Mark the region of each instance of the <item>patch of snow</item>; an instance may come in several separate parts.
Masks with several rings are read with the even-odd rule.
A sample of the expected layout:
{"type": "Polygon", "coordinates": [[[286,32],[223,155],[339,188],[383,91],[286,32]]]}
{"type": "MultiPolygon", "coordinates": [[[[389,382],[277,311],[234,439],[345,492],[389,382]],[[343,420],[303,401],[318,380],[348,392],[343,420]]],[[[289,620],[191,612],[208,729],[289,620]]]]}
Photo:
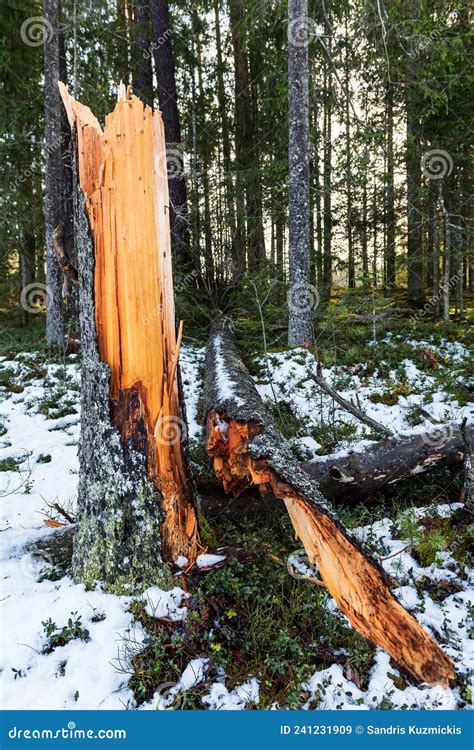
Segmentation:
{"type": "Polygon", "coordinates": [[[236,687],[230,691],[222,683],[213,683],[210,687],[209,693],[202,697],[202,702],[211,710],[244,710],[251,704],[259,705],[259,681],[255,678],[251,678],[250,680],[236,687]]]}
{"type": "Polygon", "coordinates": [[[146,611],[148,615],[156,619],[167,618],[173,621],[181,621],[187,618],[187,608],[181,605],[188,595],[184,590],[179,587],[175,587],[169,591],[165,591],[156,586],[147,589],[141,596],[146,603],[146,611]]]}
{"type": "Polygon", "coordinates": [[[243,405],[243,401],[236,392],[236,386],[230,379],[226,370],[222,350],[222,339],[220,335],[217,335],[214,340],[215,369],[217,378],[217,383],[222,401],[223,400],[233,400],[238,405],[243,405]]]}
{"type": "Polygon", "coordinates": [[[199,568],[204,568],[211,567],[225,560],[227,556],[223,555],[213,554],[204,553],[206,554],[201,554],[196,558],[196,563],[199,568]]]}

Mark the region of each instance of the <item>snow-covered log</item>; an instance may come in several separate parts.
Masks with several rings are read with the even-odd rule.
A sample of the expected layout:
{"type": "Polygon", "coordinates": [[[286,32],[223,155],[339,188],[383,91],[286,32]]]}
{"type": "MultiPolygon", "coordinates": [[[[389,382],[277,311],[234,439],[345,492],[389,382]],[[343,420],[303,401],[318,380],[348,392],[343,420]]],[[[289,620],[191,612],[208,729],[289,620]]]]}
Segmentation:
{"type": "Polygon", "coordinates": [[[181,332],[176,333],[172,280],[166,172],[166,152],[161,115],[123,91],[114,110],[107,118],[104,132],[90,110],[73,99],[63,85],[59,85],[74,136],[75,226],[78,255],[81,344],[82,348],[82,402],[78,512],[73,561],[75,578],[92,586],[97,579],[118,590],[160,583],[167,574],[166,562],[181,556],[193,561],[197,554],[198,536],[195,507],[186,454],[186,423],[179,391],[178,356],[181,332]]]}
{"type": "Polygon", "coordinates": [[[446,686],[454,676],[452,661],[409,612],[402,607],[391,590],[390,581],[380,564],[348,531],[338,519],[314,482],[301,468],[264,407],[251,378],[241,359],[233,336],[226,321],[220,318],[213,323],[207,350],[206,365],[205,401],[208,451],[213,457],[215,471],[227,491],[238,494],[247,487],[257,484],[262,492],[270,490],[285,503],[296,533],[301,540],[311,561],[316,565],[323,580],[341,610],[359,632],[383,648],[400,664],[421,680],[446,686]]]}
{"type": "MultiPolygon", "coordinates": [[[[335,456],[324,456],[301,464],[301,468],[313,479],[318,482],[321,492],[329,499],[348,499],[370,495],[388,484],[409,479],[436,468],[462,466],[465,452],[465,447],[459,423],[436,424],[420,432],[399,435],[393,438],[345,452],[335,456]]],[[[467,429],[474,443],[474,426],[467,429]]]]}

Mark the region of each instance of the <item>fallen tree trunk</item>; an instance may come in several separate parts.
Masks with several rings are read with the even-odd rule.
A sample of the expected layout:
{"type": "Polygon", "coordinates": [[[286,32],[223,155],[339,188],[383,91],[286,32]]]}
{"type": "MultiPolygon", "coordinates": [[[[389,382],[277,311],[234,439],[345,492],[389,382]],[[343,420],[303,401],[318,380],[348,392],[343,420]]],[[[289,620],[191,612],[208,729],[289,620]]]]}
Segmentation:
{"type": "Polygon", "coordinates": [[[197,555],[198,535],[194,499],[186,453],[186,427],[182,401],[179,397],[178,358],[180,335],[176,335],[171,263],[165,145],[161,115],[123,91],[103,130],[90,110],[73,99],[61,83],[61,92],[75,142],[75,226],[78,251],[81,343],[82,349],[82,399],[79,498],[73,564],[75,578],[92,586],[98,579],[117,589],[160,582],[167,571],[162,560],[171,561],[182,555],[192,562],[197,555]]]}
{"type": "MultiPolygon", "coordinates": [[[[402,435],[361,448],[357,448],[334,456],[324,456],[301,464],[301,468],[314,480],[318,482],[322,494],[329,499],[347,499],[370,495],[388,484],[411,478],[433,469],[451,466],[462,465],[465,449],[460,425],[451,423],[436,425],[424,432],[402,435]]],[[[474,426],[470,427],[469,434],[474,442],[474,426]]]]}
{"type": "Polygon", "coordinates": [[[325,584],[341,610],[359,632],[383,648],[399,663],[420,680],[446,686],[454,674],[452,661],[409,613],[399,603],[390,589],[390,580],[381,566],[344,527],[333,513],[315,483],[303,472],[265,409],[248,372],[242,362],[232,334],[224,320],[218,319],[212,326],[206,357],[205,401],[208,451],[213,456],[215,471],[227,491],[238,494],[248,486],[257,485],[262,492],[271,489],[276,497],[284,501],[297,535],[301,540],[311,561],[316,565],[325,584]]]}
{"type": "MultiPolygon", "coordinates": [[[[354,501],[370,496],[386,486],[401,481],[405,481],[438,468],[454,468],[461,467],[466,457],[466,449],[461,432],[460,424],[448,423],[423,432],[401,434],[388,440],[366,445],[355,446],[349,450],[330,455],[317,457],[311,460],[300,463],[301,469],[317,482],[322,493],[328,500],[354,501]]],[[[201,501],[202,508],[205,514],[208,507],[212,509],[216,506],[215,497],[203,497],[201,501]]],[[[201,484],[197,478],[198,487],[202,485],[206,489],[218,487],[218,481],[212,482],[207,478],[201,484]]],[[[474,443],[474,425],[466,429],[472,443],[474,443]]]]}

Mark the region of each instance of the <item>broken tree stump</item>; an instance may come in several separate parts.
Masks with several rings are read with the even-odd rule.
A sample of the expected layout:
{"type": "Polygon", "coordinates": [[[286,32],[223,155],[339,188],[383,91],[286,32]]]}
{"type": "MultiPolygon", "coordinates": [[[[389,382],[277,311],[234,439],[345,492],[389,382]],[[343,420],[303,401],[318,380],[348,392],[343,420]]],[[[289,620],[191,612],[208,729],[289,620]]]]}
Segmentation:
{"type": "Polygon", "coordinates": [[[379,563],[348,531],[336,517],[315,483],[301,469],[264,407],[251,378],[241,359],[233,336],[225,319],[219,318],[212,324],[206,359],[205,406],[208,451],[213,457],[215,470],[226,491],[238,494],[248,486],[257,485],[261,491],[272,490],[276,497],[284,501],[297,535],[303,543],[309,558],[316,566],[325,584],[341,610],[359,632],[383,648],[400,664],[420,680],[445,686],[454,676],[453,662],[410,613],[405,610],[391,591],[389,578],[379,563]]]}
{"type": "Polygon", "coordinates": [[[75,577],[90,586],[98,579],[117,589],[160,582],[168,574],[162,560],[173,561],[180,555],[192,562],[197,555],[198,535],[193,489],[187,460],[184,406],[179,396],[178,359],[181,330],[176,334],[171,262],[165,144],[162,117],[123,89],[113,112],[107,116],[104,131],[90,110],[72,98],[63,85],[59,84],[75,143],[75,223],[79,262],[80,323],[82,352],[82,400],[79,502],[73,564],[75,577]]]}

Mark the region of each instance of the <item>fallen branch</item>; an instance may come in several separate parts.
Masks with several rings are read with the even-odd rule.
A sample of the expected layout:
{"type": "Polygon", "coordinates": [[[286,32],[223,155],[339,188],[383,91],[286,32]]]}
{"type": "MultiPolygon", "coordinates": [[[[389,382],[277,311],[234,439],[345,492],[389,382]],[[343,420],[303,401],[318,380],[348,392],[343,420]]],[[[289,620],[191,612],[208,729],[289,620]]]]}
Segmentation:
{"type": "Polygon", "coordinates": [[[320,364],[318,362],[318,370],[317,374],[310,372],[309,377],[313,380],[335,401],[346,411],[350,413],[363,423],[370,427],[376,432],[392,438],[393,434],[388,428],[372,419],[360,409],[345,399],[322,377],[320,364]]]}
{"type": "Polygon", "coordinates": [[[404,609],[390,590],[390,580],[381,566],[362,545],[338,520],[315,484],[301,469],[264,407],[251,378],[241,360],[233,336],[224,320],[219,318],[213,323],[207,351],[205,395],[208,451],[214,457],[214,467],[226,490],[238,494],[248,486],[255,485],[263,492],[271,489],[276,497],[284,501],[297,535],[301,539],[311,562],[315,564],[322,579],[341,610],[359,632],[385,649],[393,658],[421,680],[446,686],[454,676],[452,661],[409,612],[404,609]]]}
{"type": "MultiPolygon", "coordinates": [[[[444,425],[435,425],[430,429],[420,432],[396,436],[390,439],[352,450],[338,456],[325,456],[304,463],[300,466],[313,480],[317,481],[323,494],[330,499],[347,499],[370,495],[386,485],[409,479],[434,469],[462,464],[465,450],[460,426],[452,423],[444,425]]],[[[474,426],[467,430],[469,435],[474,439],[474,426]]]]}

